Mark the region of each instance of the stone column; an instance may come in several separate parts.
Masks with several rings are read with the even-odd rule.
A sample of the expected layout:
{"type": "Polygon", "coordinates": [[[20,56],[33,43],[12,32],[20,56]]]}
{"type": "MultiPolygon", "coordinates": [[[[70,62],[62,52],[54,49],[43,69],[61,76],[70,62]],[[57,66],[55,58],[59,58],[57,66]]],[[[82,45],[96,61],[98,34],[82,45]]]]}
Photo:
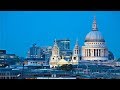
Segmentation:
{"type": "Polygon", "coordinates": [[[88,52],[88,58],[89,56],[89,48],[87,52],[88,52]]]}
{"type": "Polygon", "coordinates": [[[99,56],[99,48],[98,50],[98,58],[99,56]]]}
{"type": "Polygon", "coordinates": [[[83,56],[85,56],[85,50],[84,48],[82,52],[83,56]]]}
{"type": "Polygon", "coordinates": [[[96,56],[98,56],[98,49],[96,49],[96,56]]]}
{"type": "Polygon", "coordinates": [[[91,56],[93,56],[93,49],[91,49],[90,52],[91,52],[91,56]]]}
{"type": "Polygon", "coordinates": [[[103,51],[102,53],[103,49],[101,49],[101,53],[100,51],[101,55],[102,58],[103,55],[103,51]]]}
{"type": "Polygon", "coordinates": [[[87,57],[88,55],[88,49],[86,49],[87,53],[87,57]]]}
{"type": "Polygon", "coordinates": [[[88,55],[88,49],[86,49],[87,53],[87,57],[88,55]]]}
{"type": "Polygon", "coordinates": [[[102,58],[104,55],[104,49],[102,49],[102,58]]]}
{"type": "Polygon", "coordinates": [[[85,58],[86,56],[86,48],[85,50],[85,58]]]}
{"type": "Polygon", "coordinates": [[[91,49],[91,53],[92,55],[90,56],[94,56],[94,49],[91,49]]]}
{"type": "Polygon", "coordinates": [[[98,57],[98,49],[96,49],[97,52],[96,53],[98,57]]]}
{"type": "Polygon", "coordinates": [[[97,49],[95,49],[95,56],[97,56],[97,49]]]}
{"type": "Polygon", "coordinates": [[[88,50],[88,58],[89,56],[89,48],[88,50]]]}
{"type": "Polygon", "coordinates": [[[103,49],[103,58],[105,55],[105,49],[103,49]]]}

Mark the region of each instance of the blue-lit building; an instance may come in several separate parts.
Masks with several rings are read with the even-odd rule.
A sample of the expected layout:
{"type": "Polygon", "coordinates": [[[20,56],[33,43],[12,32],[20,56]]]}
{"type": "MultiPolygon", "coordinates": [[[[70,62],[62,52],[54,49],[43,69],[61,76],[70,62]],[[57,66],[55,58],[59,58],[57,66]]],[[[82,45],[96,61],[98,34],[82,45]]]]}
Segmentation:
{"type": "Polygon", "coordinates": [[[50,58],[51,54],[52,47],[51,46],[45,47],[40,47],[35,45],[37,44],[33,44],[33,46],[29,48],[28,54],[27,55],[27,59],[32,60],[30,59],[34,60],[38,59],[39,60],[43,60],[48,63],[50,58]]]}
{"type": "Polygon", "coordinates": [[[17,69],[7,68],[0,68],[0,79],[21,79],[22,77],[21,78],[22,72],[22,71],[17,69]]]}
{"type": "Polygon", "coordinates": [[[8,54],[7,55],[6,50],[0,50],[0,66],[3,67],[16,64],[17,63],[20,61],[19,57],[14,54],[8,54]]]}
{"type": "Polygon", "coordinates": [[[114,56],[112,52],[110,51],[108,51],[108,60],[114,60],[114,56]]]}
{"type": "MultiPolygon", "coordinates": [[[[60,50],[69,50],[70,48],[70,40],[68,39],[64,39],[60,40],[56,40],[56,42],[60,50]]],[[[55,42],[55,41],[54,40],[54,42],[55,42]]]]}
{"type": "Polygon", "coordinates": [[[49,60],[52,53],[52,47],[50,46],[46,47],[40,47],[41,51],[41,57],[45,59],[45,62],[46,60],[49,64],[49,60]]]}
{"type": "MultiPolygon", "coordinates": [[[[72,50],[70,48],[70,40],[68,39],[59,39],[61,40],[56,40],[56,42],[59,48],[60,54],[60,56],[66,56],[64,57],[68,60],[71,58],[72,54],[72,50]]],[[[55,42],[55,41],[54,40],[54,42],[55,42]]]]}
{"type": "Polygon", "coordinates": [[[40,54],[40,47],[36,46],[36,44],[33,44],[33,46],[29,48],[27,55],[27,58],[40,58],[41,57],[40,54]]]}

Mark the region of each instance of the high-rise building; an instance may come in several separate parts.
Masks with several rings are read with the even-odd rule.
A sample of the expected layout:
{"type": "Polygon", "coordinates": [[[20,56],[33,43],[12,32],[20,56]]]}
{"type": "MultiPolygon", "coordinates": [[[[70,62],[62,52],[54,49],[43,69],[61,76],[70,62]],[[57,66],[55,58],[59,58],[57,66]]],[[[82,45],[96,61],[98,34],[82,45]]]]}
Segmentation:
{"type": "Polygon", "coordinates": [[[52,47],[50,46],[46,47],[40,47],[41,53],[40,52],[41,57],[45,58],[45,59],[49,64],[50,57],[52,54],[52,47]]]}
{"type": "Polygon", "coordinates": [[[29,48],[29,50],[27,54],[27,60],[42,60],[49,64],[49,62],[52,52],[52,47],[51,46],[45,47],[39,47],[35,45],[37,44],[33,44],[33,46],[29,48]]]}
{"type": "Polygon", "coordinates": [[[56,40],[56,42],[60,50],[69,50],[70,48],[70,40],[68,39],[64,39],[60,40],[56,40]]]}
{"type": "Polygon", "coordinates": [[[70,57],[68,58],[68,56],[71,56],[72,55],[72,50],[70,50],[70,40],[69,39],[61,39],[61,40],[56,40],[56,42],[59,48],[60,55],[61,57],[64,56],[64,58],[66,58],[67,59],[68,58],[68,61],[70,57]],[[67,56],[67,57],[66,57],[67,56]]]}
{"type": "Polygon", "coordinates": [[[41,57],[40,52],[40,47],[36,46],[36,44],[33,44],[32,48],[31,46],[28,52],[27,58],[40,58],[41,57]]]}

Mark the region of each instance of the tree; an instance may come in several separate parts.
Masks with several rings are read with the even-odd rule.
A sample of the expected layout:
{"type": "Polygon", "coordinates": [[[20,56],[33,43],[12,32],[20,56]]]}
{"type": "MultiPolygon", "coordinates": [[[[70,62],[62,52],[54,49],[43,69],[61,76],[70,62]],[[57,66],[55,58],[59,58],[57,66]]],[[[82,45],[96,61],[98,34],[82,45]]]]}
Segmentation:
{"type": "Polygon", "coordinates": [[[73,70],[73,66],[70,64],[65,64],[61,66],[58,68],[61,70],[69,71],[73,70]]]}

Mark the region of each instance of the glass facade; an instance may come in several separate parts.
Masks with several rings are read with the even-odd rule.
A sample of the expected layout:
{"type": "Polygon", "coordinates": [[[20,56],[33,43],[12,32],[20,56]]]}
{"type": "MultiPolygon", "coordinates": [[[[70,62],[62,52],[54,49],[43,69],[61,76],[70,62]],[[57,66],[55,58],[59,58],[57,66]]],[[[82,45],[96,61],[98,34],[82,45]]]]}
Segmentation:
{"type": "Polygon", "coordinates": [[[33,44],[32,48],[31,46],[28,53],[28,58],[40,58],[40,48],[35,45],[37,44],[33,44]]]}
{"type": "Polygon", "coordinates": [[[56,40],[58,46],[60,50],[69,50],[70,48],[70,40],[68,39],[65,39],[61,40],[56,40]]]}

